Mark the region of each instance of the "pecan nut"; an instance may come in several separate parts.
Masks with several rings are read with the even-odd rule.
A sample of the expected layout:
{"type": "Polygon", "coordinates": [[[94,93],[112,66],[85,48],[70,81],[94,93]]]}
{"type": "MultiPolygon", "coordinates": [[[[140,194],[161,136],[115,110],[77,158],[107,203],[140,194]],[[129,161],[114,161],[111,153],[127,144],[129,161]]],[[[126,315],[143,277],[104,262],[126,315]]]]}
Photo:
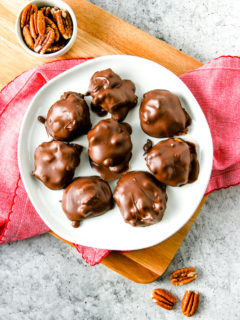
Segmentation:
{"type": "Polygon", "coordinates": [[[195,271],[195,268],[191,267],[189,268],[187,268],[179,269],[173,272],[170,276],[171,283],[176,286],[180,286],[191,282],[195,280],[197,277],[197,275],[195,271]]]}
{"type": "Polygon", "coordinates": [[[34,42],[30,32],[29,27],[28,25],[25,25],[22,32],[23,34],[24,39],[28,47],[33,50],[34,46],[34,42]]]}
{"type": "Polygon", "coordinates": [[[51,8],[49,7],[42,7],[41,10],[42,10],[44,15],[45,15],[45,17],[51,18],[52,14],[51,16],[51,8]]]}
{"type": "Polygon", "coordinates": [[[29,23],[30,15],[32,6],[33,5],[29,4],[23,9],[21,17],[21,23],[20,21],[21,27],[22,28],[29,23]]]}
{"type": "Polygon", "coordinates": [[[52,45],[47,49],[46,53],[51,53],[56,52],[62,49],[66,44],[65,42],[60,42],[62,43],[57,43],[52,45]]]}
{"type": "Polygon", "coordinates": [[[45,17],[42,10],[39,10],[37,14],[37,28],[39,35],[44,35],[46,31],[46,24],[45,17]]]}
{"type": "Polygon", "coordinates": [[[57,24],[59,30],[63,38],[66,40],[70,39],[72,35],[73,29],[72,21],[70,16],[68,12],[65,10],[53,10],[52,13],[53,17],[57,24]]]}
{"type": "Polygon", "coordinates": [[[181,308],[182,312],[185,316],[190,317],[193,315],[194,315],[198,308],[199,300],[199,293],[188,290],[187,290],[184,295],[182,302],[181,308]]]}
{"type": "Polygon", "coordinates": [[[47,52],[47,51],[53,43],[55,38],[55,33],[53,29],[49,27],[47,27],[46,32],[44,35],[39,35],[34,45],[34,51],[38,53],[43,54],[47,52]]]}
{"type": "Polygon", "coordinates": [[[37,33],[38,33],[35,26],[35,22],[37,13],[35,11],[32,15],[31,13],[29,24],[30,32],[33,39],[36,39],[37,37],[37,33]]]}
{"type": "Polygon", "coordinates": [[[31,10],[31,14],[39,12],[38,11],[38,9],[36,5],[34,4],[32,4],[31,10]]]}
{"type": "Polygon", "coordinates": [[[158,305],[163,308],[168,310],[172,310],[177,301],[176,297],[169,292],[163,289],[154,289],[152,293],[152,300],[158,305]]]}
{"type": "Polygon", "coordinates": [[[45,18],[46,24],[46,25],[50,27],[54,30],[55,34],[55,42],[58,42],[60,37],[60,35],[58,29],[56,25],[51,19],[46,16],[45,18]]]}
{"type": "Polygon", "coordinates": [[[33,4],[34,5],[30,4],[28,5],[23,9],[21,17],[21,21],[20,23],[22,29],[25,25],[29,24],[31,14],[32,14],[38,11],[37,6],[33,4]]]}

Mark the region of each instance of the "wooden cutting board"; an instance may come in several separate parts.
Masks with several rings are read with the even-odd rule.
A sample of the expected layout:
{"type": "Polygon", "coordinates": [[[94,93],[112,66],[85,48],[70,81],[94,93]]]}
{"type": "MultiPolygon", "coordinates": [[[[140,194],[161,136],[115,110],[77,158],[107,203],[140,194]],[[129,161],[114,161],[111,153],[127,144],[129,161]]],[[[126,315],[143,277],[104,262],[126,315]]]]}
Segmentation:
{"type": "MultiPolygon", "coordinates": [[[[78,34],[76,42],[70,51],[59,59],[83,57],[94,57],[111,54],[126,54],[140,56],[152,60],[162,65],[178,75],[200,67],[202,63],[161,41],[84,0],[67,0],[66,2],[71,6],[76,15],[78,24],[78,34]]],[[[126,253],[112,252],[103,260],[103,264],[127,278],[136,282],[143,283],[148,283],[154,281],[163,274],[173,258],[199,212],[206,198],[205,196],[194,215],[182,229],[174,235],[160,244],[150,248],[126,253]]],[[[17,41],[15,33],[15,21],[18,10],[29,1],[17,0],[1,0],[0,5],[0,85],[1,88],[18,75],[28,69],[46,62],[46,60],[33,57],[28,55],[20,46],[17,41]]]]}

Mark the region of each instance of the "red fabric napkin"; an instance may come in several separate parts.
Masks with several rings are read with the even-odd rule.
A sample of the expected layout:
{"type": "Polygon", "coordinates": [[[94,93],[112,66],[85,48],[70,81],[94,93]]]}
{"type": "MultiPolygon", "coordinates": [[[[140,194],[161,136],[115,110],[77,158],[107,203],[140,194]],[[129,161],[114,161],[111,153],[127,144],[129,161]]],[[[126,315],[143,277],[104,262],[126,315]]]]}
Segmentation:
{"type": "MultiPolygon", "coordinates": [[[[28,198],[22,183],[17,164],[17,143],[19,131],[24,114],[31,100],[38,90],[48,81],[62,72],[88,59],[74,59],[72,60],[64,60],[48,63],[25,72],[8,84],[0,93],[0,214],[0,244],[23,239],[41,234],[49,230],[35,211],[28,198]]],[[[206,193],[222,188],[226,188],[240,183],[240,91],[239,87],[240,81],[240,58],[227,56],[218,58],[198,69],[181,76],[181,78],[194,94],[207,118],[212,133],[214,148],[214,161],[212,175],[206,193]]],[[[110,251],[76,245],[76,249],[81,253],[83,258],[91,265],[99,263],[110,251]]]]}

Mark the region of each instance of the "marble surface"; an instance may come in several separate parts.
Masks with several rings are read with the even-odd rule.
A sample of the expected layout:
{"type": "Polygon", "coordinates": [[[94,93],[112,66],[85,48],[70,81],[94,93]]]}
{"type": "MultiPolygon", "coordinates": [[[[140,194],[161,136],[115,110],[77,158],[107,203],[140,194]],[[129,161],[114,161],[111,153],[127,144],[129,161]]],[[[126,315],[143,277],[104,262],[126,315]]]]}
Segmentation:
{"type": "MultiPolygon", "coordinates": [[[[174,311],[166,311],[154,305],[150,298],[152,289],[158,287],[169,289],[181,300],[186,289],[198,290],[201,296],[199,310],[193,319],[232,319],[239,319],[240,309],[240,253],[239,249],[240,237],[239,229],[240,223],[240,210],[239,186],[215,192],[211,194],[164,276],[152,284],[142,285],[131,282],[100,265],[93,268],[85,264],[78,253],[69,246],[48,235],[0,246],[0,320],[20,320],[24,319],[45,320],[61,319],[108,320],[183,319],[180,309],[180,301],[174,311]],[[171,271],[184,266],[196,266],[199,276],[196,281],[184,287],[178,288],[170,285],[168,277],[171,271]]],[[[200,60],[206,62],[215,57],[224,54],[238,55],[240,44],[240,22],[239,18],[240,6],[239,0],[212,0],[208,1],[196,0],[128,0],[94,0],[92,2],[200,60]]]]}

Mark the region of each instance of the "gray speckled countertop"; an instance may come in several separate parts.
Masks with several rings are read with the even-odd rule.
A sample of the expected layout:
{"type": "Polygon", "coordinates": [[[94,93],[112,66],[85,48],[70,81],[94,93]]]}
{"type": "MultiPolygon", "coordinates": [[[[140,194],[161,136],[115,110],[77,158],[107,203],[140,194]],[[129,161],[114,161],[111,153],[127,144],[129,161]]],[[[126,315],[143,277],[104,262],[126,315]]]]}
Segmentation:
{"type": "MultiPolygon", "coordinates": [[[[142,285],[131,282],[101,265],[90,267],[84,263],[79,254],[69,246],[49,235],[45,235],[0,247],[0,320],[20,320],[24,319],[45,320],[62,319],[66,320],[79,319],[143,320],[148,319],[186,319],[180,312],[180,301],[175,311],[166,311],[154,305],[150,298],[152,288],[160,287],[169,289],[181,299],[186,289],[198,290],[201,295],[199,310],[193,319],[227,319],[232,320],[240,318],[240,252],[239,248],[240,238],[239,228],[240,224],[240,200],[239,196],[240,186],[215,192],[211,194],[164,276],[153,284],[142,285]],[[170,285],[168,278],[170,272],[184,266],[197,266],[199,276],[196,281],[184,287],[178,288],[170,285]]],[[[223,54],[239,55],[240,41],[240,4],[239,0],[181,0],[94,0],[93,3],[163,40],[171,45],[204,62],[223,54]]]]}

